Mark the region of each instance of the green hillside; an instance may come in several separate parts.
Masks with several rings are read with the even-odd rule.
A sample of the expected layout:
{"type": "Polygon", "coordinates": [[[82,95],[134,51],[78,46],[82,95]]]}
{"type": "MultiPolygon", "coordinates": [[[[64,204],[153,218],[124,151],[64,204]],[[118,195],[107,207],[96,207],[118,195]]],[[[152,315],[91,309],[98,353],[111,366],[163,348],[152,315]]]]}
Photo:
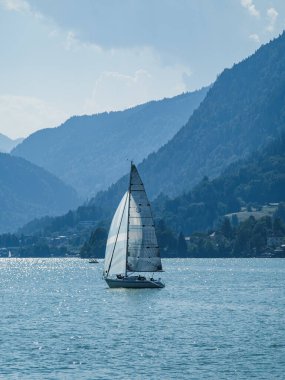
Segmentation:
{"type": "MultiPolygon", "coordinates": [[[[260,151],[253,154],[247,159],[230,165],[222,175],[211,181],[206,177],[189,192],[172,200],[162,195],[153,202],[153,211],[156,218],[156,228],[159,243],[163,256],[194,257],[247,257],[269,255],[281,257],[285,255],[282,251],[276,253],[272,247],[268,247],[267,238],[271,236],[285,237],[285,226],[278,218],[285,220],[284,208],[285,194],[285,131],[281,136],[260,151]],[[186,242],[184,236],[191,236],[186,242]]],[[[90,237],[81,250],[82,256],[99,255],[103,257],[107,233],[107,229],[100,226],[90,237]]]]}
{"type": "MultiPolygon", "coordinates": [[[[226,69],[217,79],[198,109],[194,112],[188,123],[164,146],[156,153],[152,154],[138,166],[140,172],[152,200],[161,193],[173,197],[189,190],[205,176],[211,179],[217,177],[229,164],[247,156],[276,137],[285,125],[285,34],[283,33],[280,37],[261,47],[256,53],[230,69],[226,69]]],[[[113,211],[123,193],[127,183],[126,176],[112,186],[107,192],[100,193],[92,202],[104,208],[113,211]]]]}
{"type": "MultiPolygon", "coordinates": [[[[252,214],[257,219],[266,216],[273,217],[277,210],[276,206],[265,205],[271,203],[285,202],[285,133],[282,133],[277,139],[264,148],[254,153],[247,159],[241,160],[229,166],[218,178],[210,180],[206,177],[190,191],[178,197],[171,199],[164,195],[160,195],[152,204],[153,211],[156,221],[158,235],[161,247],[167,246],[169,251],[177,249],[177,239],[182,232],[186,237],[196,231],[206,231],[219,225],[226,215],[246,214],[243,210],[247,209],[247,215],[239,221],[244,221],[252,214]]],[[[92,224],[94,230],[97,225],[106,230],[106,235],[112,217],[111,213],[93,204],[87,204],[62,216],[54,218],[48,217],[28,223],[20,232],[27,234],[35,234],[40,233],[44,235],[72,233],[76,232],[81,236],[84,232],[84,225],[92,224]]],[[[237,224],[238,220],[231,217],[232,224],[237,224]]],[[[85,253],[91,251],[87,243],[85,253]]],[[[96,233],[91,240],[92,244],[96,233]]]]}
{"type": "Polygon", "coordinates": [[[276,207],[261,207],[268,203],[277,203],[285,201],[285,133],[282,133],[276,140],[260,151],[252,154],[249,158],[230,165],[221,176],[211,181],[206,177],[189,192],[173,199],[170,199],[164,196],[159,197],[154,203],[154,208],[156,217],[163,219],[165,223],[175,231],[182,232],[187,235],[196,231],[204,231],[215,226],[224,215],[234,214],[248,214],[240,220],[244,220],[252,214],[255,218],[266,216],[272,216],[276,210],[276,207]],[[245,211],[239,212],[243,209],[248,209],[247,213],[245,211]],[[258,211],[252,212],[253,209],[258,211]]]}

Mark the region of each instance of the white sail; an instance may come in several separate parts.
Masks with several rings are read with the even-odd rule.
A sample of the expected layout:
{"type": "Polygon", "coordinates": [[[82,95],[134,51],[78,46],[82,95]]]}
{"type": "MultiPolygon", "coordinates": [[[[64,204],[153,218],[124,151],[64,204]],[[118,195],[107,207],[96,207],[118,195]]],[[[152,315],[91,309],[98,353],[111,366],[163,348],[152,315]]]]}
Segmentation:
{"type": "Polygon", "coordinates": [[[130,185],[129,214],[127,254],[127,270],[135,272],[153,272],[162,270],[161,260],[160,258],[159,251],[151,209],[143,184],[136,168],[133,164],[131,168],[130,185]]]}
{"type": "Polygon", "coordinates": [[[121,274],[125,275],[129,272],[154,272],[162,270],[161,261],[159,251],[151,209],[142,181],[135,166],[131,165],[131,170],[129,191],[125,193],[118,207],[113,218],[109,232],[106,248],[104,270],[104,277],[121,274]]]}
{"type": "Polygon", "coordinates": [[[105,258],[104,267],[104,275],[106,276],[114,274],[126,274],[126,263],[127,241],[128,210],[129,198],[129,192],[126,192],[121,201],[117,209],[113,218],[109,232],[108,238],[106,246],[105,258]]]}

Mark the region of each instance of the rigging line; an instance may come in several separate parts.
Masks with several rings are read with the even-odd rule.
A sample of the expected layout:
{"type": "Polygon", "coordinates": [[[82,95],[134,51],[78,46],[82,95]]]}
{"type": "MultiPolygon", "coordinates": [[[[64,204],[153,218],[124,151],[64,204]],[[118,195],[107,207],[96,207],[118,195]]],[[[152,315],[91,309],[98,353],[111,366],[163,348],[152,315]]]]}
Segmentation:
{"type": "Polygon", "coordinates": [[[107,272],[107,276],[108,276],[110,269],[113,258],[114,252],[116,246],[119,233],[121,226],[121,222],[122,224],[123,217],[125,210],[127,199],[129,197],[129,193],[126,198],[122,214],[118,230],[115,242],[112,253],[110,262],[108,268],[107,272]]]}

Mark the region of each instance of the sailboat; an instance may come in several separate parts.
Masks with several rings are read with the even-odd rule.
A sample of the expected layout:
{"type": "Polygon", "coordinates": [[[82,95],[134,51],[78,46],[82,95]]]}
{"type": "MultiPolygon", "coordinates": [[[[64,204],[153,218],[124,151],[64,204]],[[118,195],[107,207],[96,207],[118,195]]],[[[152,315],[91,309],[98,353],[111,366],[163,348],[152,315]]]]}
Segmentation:
{"type": "Polygon", "coordinates": [[[89,258],[89,263],[94,264],[95,263],[99,263],[99,261],[95,258],[89,258]]]}
{"type": "Polygon", "coordinates": [[[106,247],[103,276],[105,280],[110,288],[162,288],[165,286],[161,279],[155,279],[151,276],[142,275],[139,273],[151,273],[163,271],[161,261],[150,204],[142,181],[135,165],[131,163],[129,186],[128,190],[124,195],[114,215],[109,232],[106,247]]]}

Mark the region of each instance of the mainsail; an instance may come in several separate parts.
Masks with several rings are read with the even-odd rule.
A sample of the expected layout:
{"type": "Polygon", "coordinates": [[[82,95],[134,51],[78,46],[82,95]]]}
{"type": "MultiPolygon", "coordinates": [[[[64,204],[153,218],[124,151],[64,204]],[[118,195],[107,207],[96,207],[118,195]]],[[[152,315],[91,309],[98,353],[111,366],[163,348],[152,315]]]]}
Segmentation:
{"type": "Polygon", "coordinates": [[[107,241],[104,270],[104,275],[107,276],[115,274],[122,274],[126,275],[127,271],[132,272],[153,272],[162,270],[161,261],[159,251],[151,209],[144,187],[135,165],[132,164],[131,169],[129,190],[125,194],[118,207],[112,221],[107,241]]]}
{"type": "Polygon", "coordinates": [[[162,270],[161,262],[152,214],[150,204],[145,191],[144,186],[135,165],[132,165],[131,169],[130,184],[129,224],[128,229],[128,240],[127,263],[127,270],[137,272],[153,272],[162,270]]]}

